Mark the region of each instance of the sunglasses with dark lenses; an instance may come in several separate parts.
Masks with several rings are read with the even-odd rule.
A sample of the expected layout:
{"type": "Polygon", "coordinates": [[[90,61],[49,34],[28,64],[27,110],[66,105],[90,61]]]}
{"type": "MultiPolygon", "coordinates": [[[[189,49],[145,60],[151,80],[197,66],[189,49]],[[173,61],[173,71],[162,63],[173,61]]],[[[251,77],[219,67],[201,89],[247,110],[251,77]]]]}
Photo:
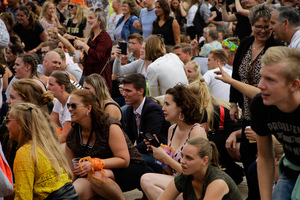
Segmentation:
{"type": "Polygon", "coordinates": [[[75,7],[75,5],[68,5],[68,8],[72,8],[71,9],[75,7]]]}
{"type": "Polygon", "coordinates": [[[17,120],[15,119],[10,119],[7,117],[4,118],[4,123],[7,124],[11,121],[17,120]]]}
{"type": "Polygon", "coordinates": [[[86,107],[86,105],[78,105],[74,103],[69,104],[68,102],[67,104],[67,108],[68,108],[72,107],[70,108],[75,109],[78,107],[86,107]]]}

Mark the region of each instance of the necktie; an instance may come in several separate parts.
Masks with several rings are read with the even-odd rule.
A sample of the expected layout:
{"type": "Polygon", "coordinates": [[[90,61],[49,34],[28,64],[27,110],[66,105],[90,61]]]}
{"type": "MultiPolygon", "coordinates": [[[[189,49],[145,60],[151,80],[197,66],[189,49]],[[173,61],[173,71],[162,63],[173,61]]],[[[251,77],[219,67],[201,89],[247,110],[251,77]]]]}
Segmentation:
{"type": "Polygon", "coordinates": [[[138,113],[136,115],[136,120],[137,130],[139,134],[140,123],[141,119],[141,115],[138,113]]]}

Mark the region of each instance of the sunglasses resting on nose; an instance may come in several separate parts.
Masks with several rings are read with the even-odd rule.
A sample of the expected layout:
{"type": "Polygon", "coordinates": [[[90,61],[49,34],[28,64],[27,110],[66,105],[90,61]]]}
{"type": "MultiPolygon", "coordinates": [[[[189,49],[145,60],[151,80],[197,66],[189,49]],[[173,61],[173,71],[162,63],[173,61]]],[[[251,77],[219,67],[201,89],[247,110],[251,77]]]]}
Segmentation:
{"type": "Polygon", "coordinates": [[[86,107],[86,105],[78,105],[74,103],[69,104],[68,102],[67,104],[67,108],[68,108],[72,107],[70,108],[75,109],[78,107],[86,107]]]}

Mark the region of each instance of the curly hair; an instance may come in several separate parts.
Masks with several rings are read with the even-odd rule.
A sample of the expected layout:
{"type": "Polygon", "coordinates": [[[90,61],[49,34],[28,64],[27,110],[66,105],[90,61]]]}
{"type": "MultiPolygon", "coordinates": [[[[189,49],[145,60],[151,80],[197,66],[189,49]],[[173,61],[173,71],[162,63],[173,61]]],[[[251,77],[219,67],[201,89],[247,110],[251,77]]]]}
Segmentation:
{"type": "Polygon", "coordinates": [[[184,122],[190,125],[193,124],[198,123],[202,120],[202,116],[200,112],[201,108],[200,105],[199,98],[189,90],[186,86],[182,84],[179,84],[172,88],[169,88],[166,92],[166,94],[172,95],[173,99],[173,100],[176,104],[176,105],[182,109],[181,113],[184,115],[184,122]]]}
{"type": "MultiPolygon", "coordinates": [[[[80,89],[82,90],[77,90],[71,94],[78,97],[79,97],[82,104],[86,105],[90,105],[92,106],[91,115],[92,122],[92,126],[94,130],[99,130],[99,132],[105,132],[109,128],[107,122],[108,116],[101,107],[98,99],[91,91],[84,89],[80,89]]],[[[78,126],[78,124],[72,124],[73,128],[74,127],[78,126]]]]}
{"type": "Polygon", "coordinates": [[[270,20],[273,9],[272,7],[265,4],[260,4],[256,5],[250,9],[249,18],[250,24],[253,26],[257,20],[258,20],[262,17],[265,20],[270,20]]]}
{"type": "Polygon", "coordinates": [[[122,6],[124,3],[128,4],[130,11],[131,15],[139,16],[138,15],[137,6],[135,0],[123,0],[122,2],[122,6]]]}

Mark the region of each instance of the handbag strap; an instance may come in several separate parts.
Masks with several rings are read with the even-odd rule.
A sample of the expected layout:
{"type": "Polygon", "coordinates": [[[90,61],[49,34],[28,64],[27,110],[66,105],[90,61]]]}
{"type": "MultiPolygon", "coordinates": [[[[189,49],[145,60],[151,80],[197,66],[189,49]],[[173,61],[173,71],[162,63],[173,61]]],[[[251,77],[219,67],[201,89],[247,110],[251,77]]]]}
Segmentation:
{"type": "Polygon", "coordinates": [[[110,60],[110,57],[109,57],[106,63],[103,68],[99,74],[102,75],[102,74],[110,60]]]}

